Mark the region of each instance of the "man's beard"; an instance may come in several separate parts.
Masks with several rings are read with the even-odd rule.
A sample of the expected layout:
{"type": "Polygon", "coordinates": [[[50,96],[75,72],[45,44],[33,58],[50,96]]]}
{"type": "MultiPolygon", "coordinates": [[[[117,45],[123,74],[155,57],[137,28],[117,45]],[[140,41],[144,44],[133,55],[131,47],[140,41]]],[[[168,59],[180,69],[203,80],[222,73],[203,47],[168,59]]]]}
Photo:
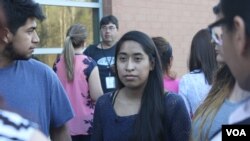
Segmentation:
{"type": "Polygon", "coordinates": [[[27,60],[31,58],[31,56],[26,56],[22,54],[18,53],[18,52],[13,45],[13,43],[8,43],[5,47],[4,51],[4,55],[8,58],[12,60],[27,60]]]}

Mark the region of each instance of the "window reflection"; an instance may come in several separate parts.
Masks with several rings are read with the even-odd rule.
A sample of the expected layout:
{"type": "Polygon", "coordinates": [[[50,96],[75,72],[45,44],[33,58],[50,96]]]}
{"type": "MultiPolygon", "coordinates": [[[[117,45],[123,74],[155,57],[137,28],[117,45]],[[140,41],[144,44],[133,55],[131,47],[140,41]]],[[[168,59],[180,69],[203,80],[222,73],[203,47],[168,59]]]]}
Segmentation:
{"type": "MultiPolygon", "coordinates": [[[[83,24],[87,27],[88,31],[88,36],[87,43],[91,44],[92,43],[94,42],[94,37],[93,28],[95,19],[93,18],[99,17],[95,15],[94,9],[90,8],[69,7],[61,6],[48,6],[43,5],[43,10],[46,16],[46,19],[41,23],[38,22],[38,26],[37,31],[40,38],[40,43],[38,47],[41,48],[62,48],[65,38],[67,30],[72,24],[79,23],[83,24]]],[[[55,57],[53,56],[55,55],[36,55],[41,61],[51,66],[54,62],[55,57]]],[[[75,1],[86,1],[86,0],[72,0],[75,1]]],[[[91,1],[92,0],[88,0],[87,1],[91,1]]]]}
{"type": "Polygon", "coordinates": [[[48,65],[52,68],[54,63],[55,62],[57,57],[58,57],[59,54],[46,54],[38,55],[40,54],[36,54],[32,56],[32,58],[42,62],[48,65]]]}

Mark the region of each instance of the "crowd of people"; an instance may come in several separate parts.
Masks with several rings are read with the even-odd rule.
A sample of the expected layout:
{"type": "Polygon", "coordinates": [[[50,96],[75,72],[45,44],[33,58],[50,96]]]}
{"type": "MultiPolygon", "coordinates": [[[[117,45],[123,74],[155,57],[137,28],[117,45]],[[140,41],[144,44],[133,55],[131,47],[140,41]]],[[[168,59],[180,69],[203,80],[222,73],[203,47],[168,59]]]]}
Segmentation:
{"type": "Polygon", "coordinates": [[[176,73],[171,69],[173,64],[173,48],[165,37],[157,36],[152,37],[143,31],[129,31],[118,39],[118,33],[119,25],[117,17],[110,15],[102,17],[100,21],[100,34],[103,41],[87,46],[86,40],[88,36],[87,28],[83,24],[77,23],[73,24],[68,28],[62,52],[55,61],[53,69],[38,60],[34,59],[32,54],[40,39],[36,32],[37,20],[43,21],[45,16],[40,5],[32,0],[0,0],[0,141],[11,140],[34,141],[118,141],[222,141],[222,125],[229,125],[250,124],[250,13],[250,0],[219,0],[218,5],[214,6],[213,11],[216,16],[216,21],[208,26],[208,28],[200,29],[192,38],[188,63],[188,73],[178,78],[176,73]]]}

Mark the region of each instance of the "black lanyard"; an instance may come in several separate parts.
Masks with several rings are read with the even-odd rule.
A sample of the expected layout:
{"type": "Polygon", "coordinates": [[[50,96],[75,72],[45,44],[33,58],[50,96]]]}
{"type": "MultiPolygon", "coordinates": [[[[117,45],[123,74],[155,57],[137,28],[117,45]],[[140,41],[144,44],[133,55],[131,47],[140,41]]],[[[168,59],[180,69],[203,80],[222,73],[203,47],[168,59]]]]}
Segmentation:
{"type": "Polygon", "coordinates": [[[102,45],[102,43],[100,43],[103,56],[105,57],[106,61],[108,64],[108,68],[111,69],[111,63],[113,59],[111,56],[109,61],[108,58],[109,57],[105,54],[104,49],[102,45]]]}
{"type": "MultiPolygon", "coordinates": [[[[103,56],[105,57],[107,64],[108,62],[108,67],[107,68],[111,71],[112,71],[111,68],[111,63],[113,59],[112,58],[111,56],[109,61],[108,58],[109,57],[105,54],[104,49],[102,45],[102,43],[100,43],[103,56]]],[[[111,72],[109,72],[109,77],[111,74],[111,72]]]]}

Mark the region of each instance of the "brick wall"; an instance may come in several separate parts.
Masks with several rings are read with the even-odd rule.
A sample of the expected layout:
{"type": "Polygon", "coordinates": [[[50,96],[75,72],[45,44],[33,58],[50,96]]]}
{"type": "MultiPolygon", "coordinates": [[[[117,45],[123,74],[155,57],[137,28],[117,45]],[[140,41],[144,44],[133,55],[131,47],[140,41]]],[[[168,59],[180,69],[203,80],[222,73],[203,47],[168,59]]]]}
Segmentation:
{"type": "Polygon", "coordinates": [[[144,32],[151,36],[162,36],[166,38],[171,44],[173,48],[174,61],[172,69],[177,72],[179,78],[180,77],[187,72],[187,64],[189,53],[190,46],[192,38],[197,31],[202,28],[206,28],[208,24],[213,22],[216,19],[212,12],[212,7],[217,4],[218,0],[103,0],[103,16],[111,13],[117,17],[119,21],[120,27],[119,32],[120,36],[128,31],[133,30],[139,30],[144,32]]]}

